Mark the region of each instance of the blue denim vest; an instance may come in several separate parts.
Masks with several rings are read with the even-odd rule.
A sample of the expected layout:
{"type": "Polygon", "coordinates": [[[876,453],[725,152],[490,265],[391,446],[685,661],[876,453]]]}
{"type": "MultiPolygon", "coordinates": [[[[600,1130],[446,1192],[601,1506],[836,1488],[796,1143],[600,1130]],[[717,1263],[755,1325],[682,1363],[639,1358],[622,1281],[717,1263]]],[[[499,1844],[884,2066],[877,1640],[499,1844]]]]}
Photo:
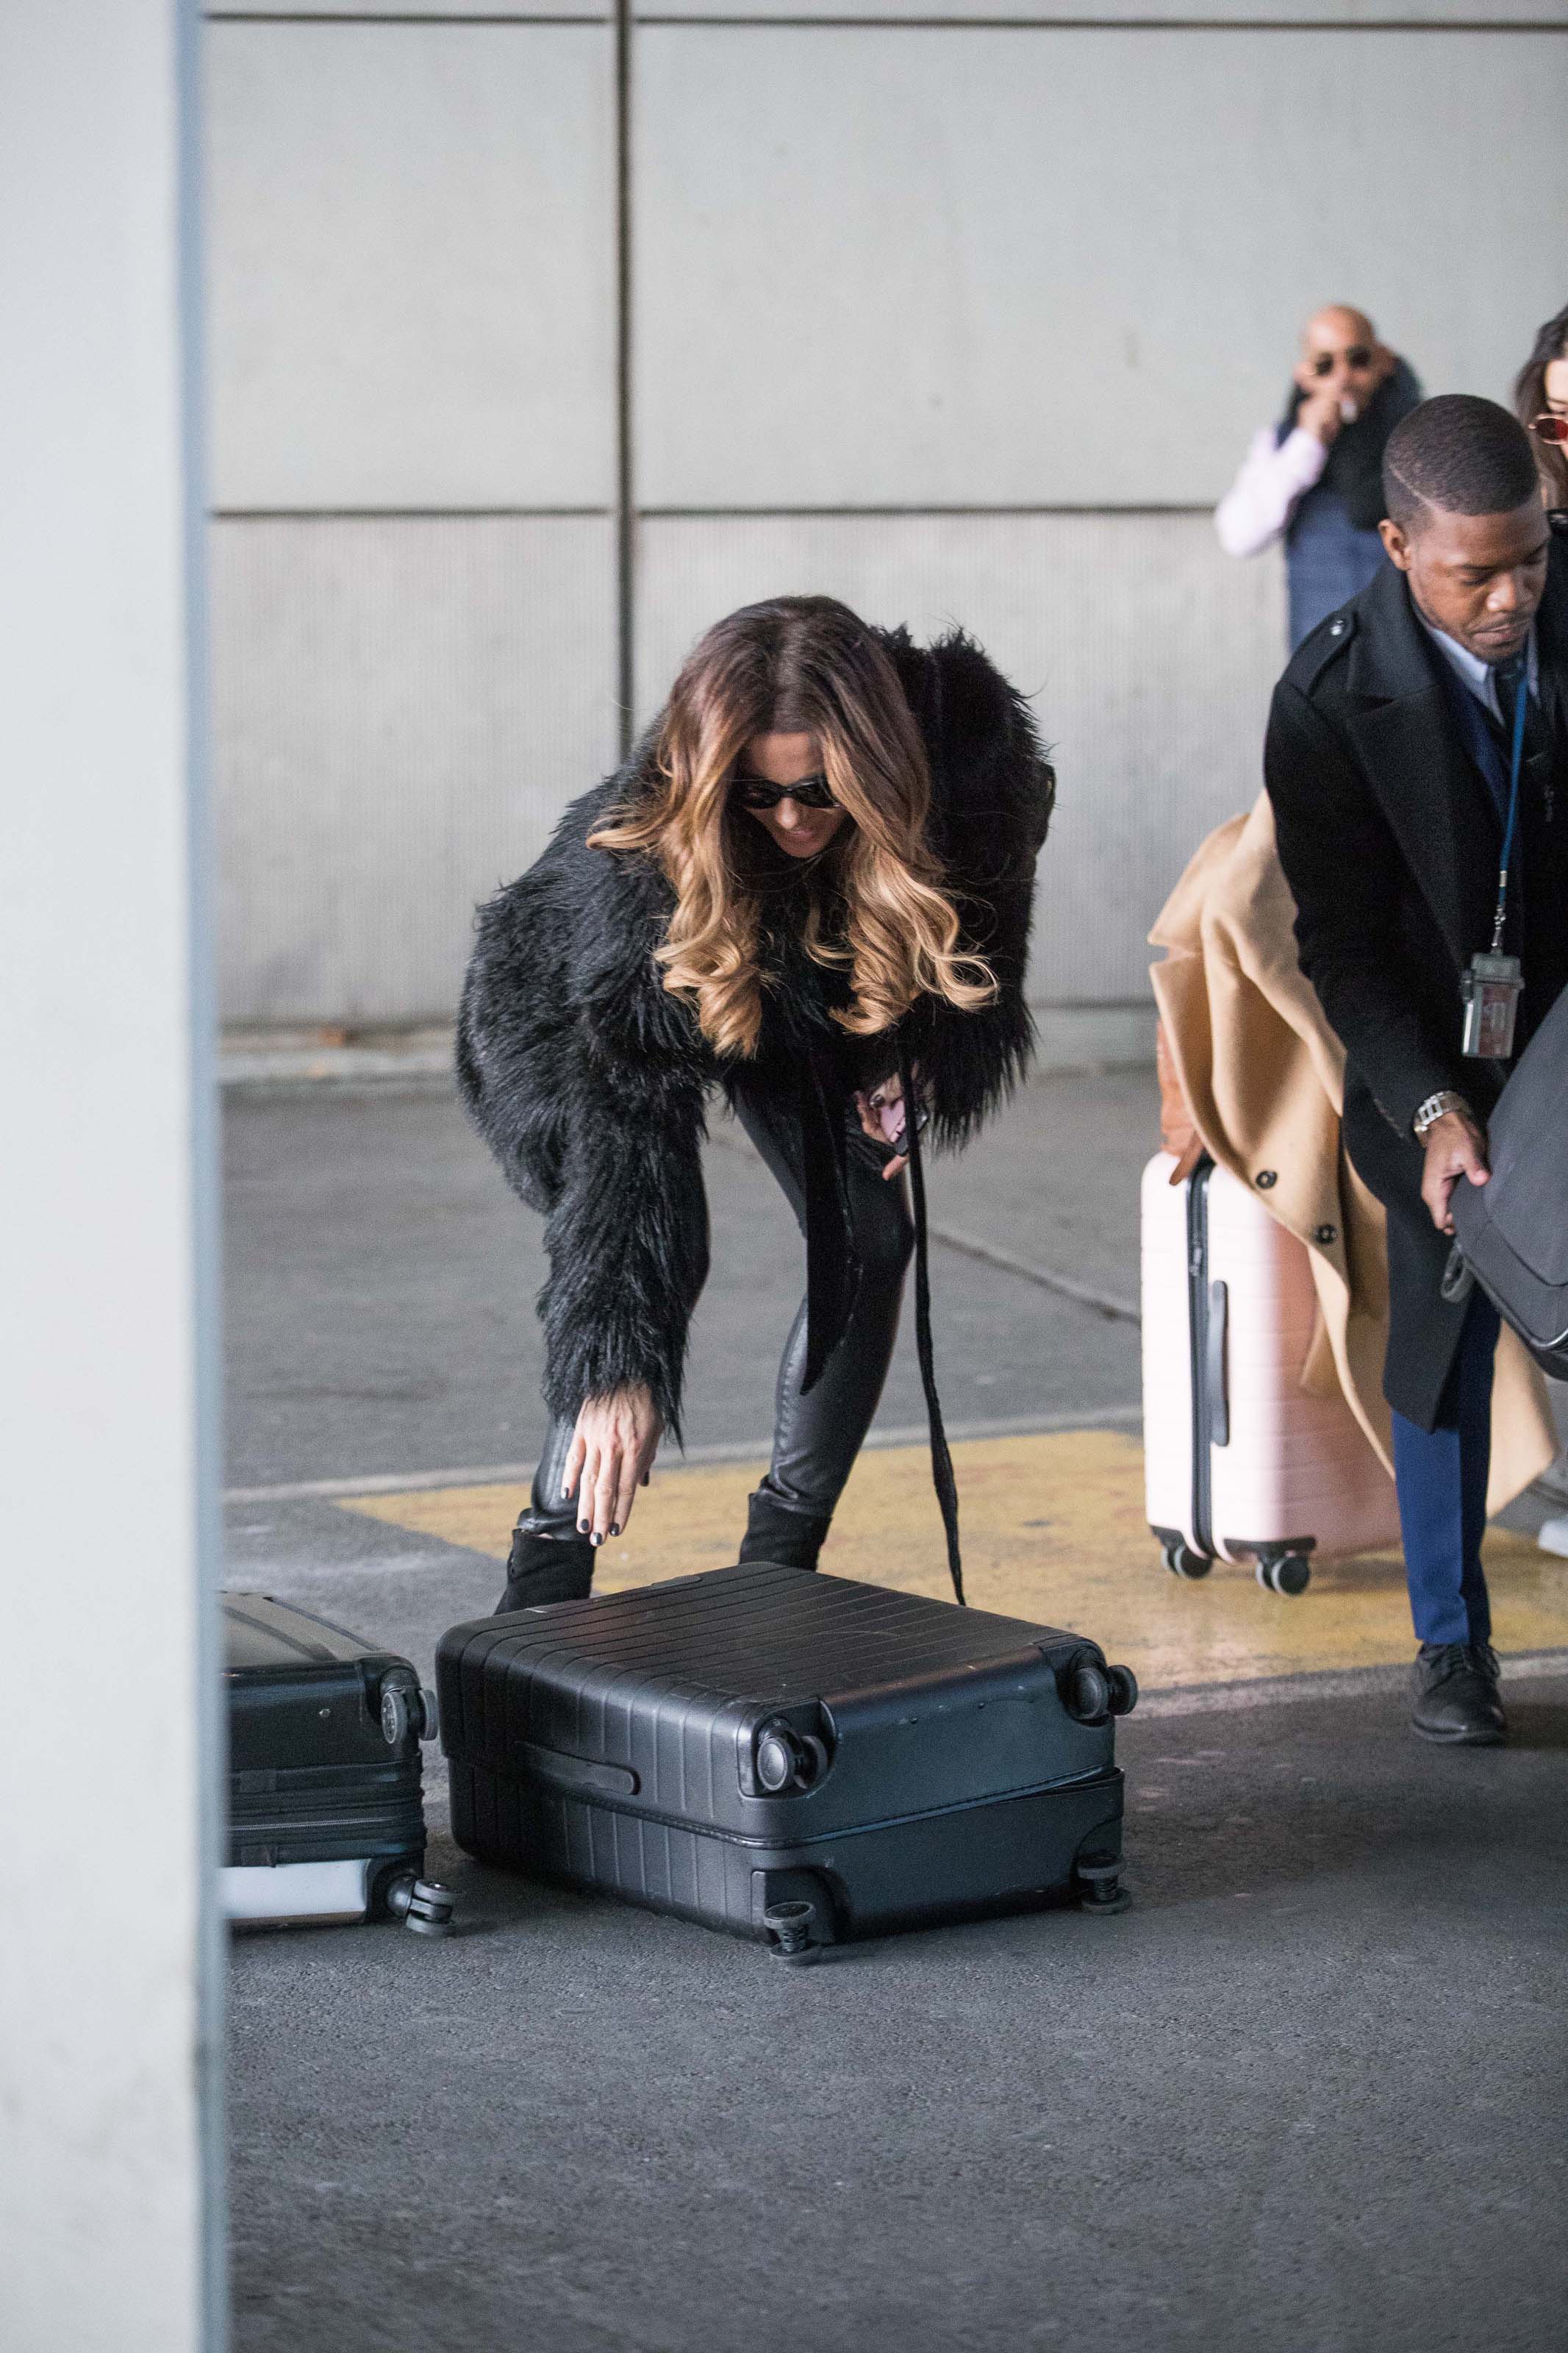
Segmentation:
{"type": "Polygon", "coordinates": [[[1386,559],[1378,530],[1359,530],[1351,522],[1342,497],[1320,483],[1308,491],[1298,504],[1285,535],[1290,645],[1292,651],[1318,624],[1366,587],[1386,559]]]}

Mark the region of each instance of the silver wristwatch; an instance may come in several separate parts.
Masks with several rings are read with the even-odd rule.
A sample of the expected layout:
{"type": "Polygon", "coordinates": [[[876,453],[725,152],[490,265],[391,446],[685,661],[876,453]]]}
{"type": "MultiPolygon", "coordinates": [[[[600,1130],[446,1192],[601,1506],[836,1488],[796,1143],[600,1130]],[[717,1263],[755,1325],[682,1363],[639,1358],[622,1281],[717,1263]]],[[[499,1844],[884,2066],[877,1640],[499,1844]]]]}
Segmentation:
{"type": "Polygon", "coordinates": [[[1417,1140],[1424,1140],[1427,1131],[1441,1116],[1458,1111],[1469,1116],[1469,1106],[1463,1096],[1454,1091],[1444,1090],[1435,1092],[1423,1101],[1413,1116],[1413,1130],[1417,1140]]]}

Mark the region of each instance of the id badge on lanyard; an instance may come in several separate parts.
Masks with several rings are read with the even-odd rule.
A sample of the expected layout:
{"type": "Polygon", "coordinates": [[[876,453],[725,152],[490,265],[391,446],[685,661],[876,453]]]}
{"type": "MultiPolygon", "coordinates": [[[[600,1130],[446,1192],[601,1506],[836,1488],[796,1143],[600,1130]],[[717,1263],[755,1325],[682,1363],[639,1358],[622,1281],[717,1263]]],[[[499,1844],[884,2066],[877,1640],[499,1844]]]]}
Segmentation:
{"type": "Polygon", "coordinates": [[[1506,1060],[1512,1056],[1519,997],[1524,984],[1520,958],[1502,953],[1510,869],[1515,828],[1529,689],[1527,674],[1520,680],[1512,735],[1510,795],[1490,950],[1474,954],[1460,983],[1464,1003],[1462,1053],[1469,1059],[1506,1060]]]}

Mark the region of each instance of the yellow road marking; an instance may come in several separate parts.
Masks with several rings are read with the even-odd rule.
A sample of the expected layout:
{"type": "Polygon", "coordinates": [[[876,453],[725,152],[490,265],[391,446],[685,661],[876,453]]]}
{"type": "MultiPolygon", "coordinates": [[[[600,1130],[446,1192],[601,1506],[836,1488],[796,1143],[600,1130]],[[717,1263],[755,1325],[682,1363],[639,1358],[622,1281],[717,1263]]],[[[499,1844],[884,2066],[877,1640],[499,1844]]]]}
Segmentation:
{"type": "MultiPolygon", "coordinates": [[[[1315,1568],[1308,1594],[1292,1601],[1261,1591],[1250,1572],[1219,1564],[1204,1581],[1185,1584],[1165,1573],[1143,1517],[1141,1448],[1133,1438],[1105,1430],[967,1440],[952,1448],[961,1503],[967,1592],[974,1606],[1084,1631],[1154,1688],[1408,1662],[1415,1649],[1399,1555],[1386,1552],[1315,1568]]],[[[892,1587],[944,1597],[948,1589],[941,1528],[923,1447],[867,1451],[858,1461],[823,1554],[824,1568],[892,1587]]],[[[759,1463],[661,1469],[638,1499],[627,1535],[603,1547],[596,1588],[618,1590],[732,1562],[745,1522],[745,1499],[765,1466],[759,1463]]],[[[1493,1530],[1485,1547],[1500,1650],[1517,1652],[1568,1647],[1568,1561],[1542,1553],[1530,1539],[1493,1530]]],[[[509,1484],[361,1496],[336,1507],[505,1559],[512,1524],[527,1499],[525,1488],[509,1484]]]]}

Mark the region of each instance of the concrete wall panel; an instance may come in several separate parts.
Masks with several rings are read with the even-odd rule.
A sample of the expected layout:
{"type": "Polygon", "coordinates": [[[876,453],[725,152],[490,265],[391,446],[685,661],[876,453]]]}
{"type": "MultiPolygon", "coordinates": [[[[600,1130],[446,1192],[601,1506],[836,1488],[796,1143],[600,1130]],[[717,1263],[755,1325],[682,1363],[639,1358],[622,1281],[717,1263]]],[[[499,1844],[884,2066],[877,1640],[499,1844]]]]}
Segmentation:
{"type": "Polygon", "coordinates": [[[564,803],[613,765],[611,533],[604,520],[510,519],[227,522],[214,527],[213,590],[216,647],[215,734],[220,795],[224,1007],[228,1020],[405,1020],[441,1015],[455,1006],[477,901],[533,860],[564,803]]]}
{"type": "Polygon", "coordinates": [[[638,712],[650,718],[692,640],[725,612],[773,593],[834,593],[877,623],[906,622],[923,638],[957,620],[973,632],[1034,704],[1059,774],[1058,818],[1045,855],[1032,995],[1044,1001],[1092,1004],[1147,996],[1147,928],[1194,849],[1212,827],[1251,804],[1260,786],[1259,748],[1268,694],[1283,661],[1282,581],[1275,559],[1238,565],[1219,553],[1205,517],[1131,516],[667,519],[643,525],[638,712]]]}
{"type": "Polygon", "coordinates": [[[613,479],[612,198],[609,36],[600,26],[215,24],[206,34],[215,501],[220,509],[604,505],[613,479]]]}
{"type": "Polygon", "coordinates": [[[651,506],[1195,505],[1219,496],[1257,425],[1279,412],[1301,316],[1329,297],[1361,301],[1434,387],[1501,393],[1539,322],[1562,301],[1560,257],[1568,242],[1568,41],[1553,34],[812,29],[648,26],[637,40],[638,493],[651,506]],[[1488,126],[1504,123],[1531,171],[1499,174],[1488,126]]]}

